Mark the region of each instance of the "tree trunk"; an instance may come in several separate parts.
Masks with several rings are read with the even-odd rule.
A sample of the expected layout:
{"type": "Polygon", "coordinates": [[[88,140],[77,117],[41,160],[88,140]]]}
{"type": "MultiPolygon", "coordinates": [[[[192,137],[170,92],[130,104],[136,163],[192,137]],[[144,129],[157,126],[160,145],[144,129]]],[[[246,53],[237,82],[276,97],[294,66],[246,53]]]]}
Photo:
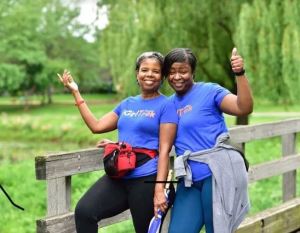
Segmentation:
{"type": "Polygon", "coordinates": [[[44,90],[41,95],[42,98],[41,99],[40,105],[45,105],[46,98],[46,94],[44,90]]]}
{"type": "Polygon", "coordinates": [[[51,86],[48,86],[47,89],[47,94],[48,102],[46,103],[51,104],[52,104],[53,100],[52,102],[52,90],[51,86]]]}
{"type": "Polygon", "coordinates": [[[237,116],[236,119],[236,125],[248,125],[249,121],[249,116],[237,116]]]}

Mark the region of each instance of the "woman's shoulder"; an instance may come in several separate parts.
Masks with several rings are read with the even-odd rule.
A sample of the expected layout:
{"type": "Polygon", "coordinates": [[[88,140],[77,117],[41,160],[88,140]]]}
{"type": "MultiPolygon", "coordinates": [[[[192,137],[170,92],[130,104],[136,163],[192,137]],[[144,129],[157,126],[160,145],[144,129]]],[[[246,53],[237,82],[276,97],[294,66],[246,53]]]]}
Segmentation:
{"type": "Polygon", "coordinates": [[[219,84],[212,82],[196,82],[195,84],[198,88],[201,87],[209,87],[217,85],[219,85],[219,84]]]}
{"type": "Polygon", "coordinates": [[[172,108],[174,107],[175,109],[175,100],[174,96],[175,96],[174,94],[170,96],[163,96],[163,98],[161,102],[161,106],[164,110],[164,108],[170,109],[168,108],[172,108]]]}
{"type": "Polygon", "coordinates": [[[135,95],[137,96],[130,96],[125,98],[120,102],[136,102],[141,100],[141,96],[139,95],[135,95]]]}
{"type": "Polygon", "coordinates": [[[168,102],[169,98],[166,96],[162,94],[160,94],[160,95],[154,98],[150,99],[144,99],[140,96],[142,95],[132,96],[130,96],[124,99],[119,103],[121,104],[139,104],[137,103],[144,104],[151,104],[160,105],[160,104],[168,102]]]}
{"type": "Polygon", "coordinates": [[[163,94],[159,94],[161,95],[154,99],[156,100],[153,101],[153,105],[154,103],[157,107],[162,108],[168,105],[169,105],[170,102],[172,102],[169,97],[163,94]]]}
{"type": "Polygon", "coordinates": [[[196,83],[197,89],[215,90],[218,89],[226,89],[220,85],[220,84],[212,82],[198,82],[196,83]]]}
{"type": "Polygon", "coordinates": [[[172,96],[167,96],[163,94],[161,94],[160,97],[159,101],[165,103],[175,102],[174,101],[174,94],[170,95],[172,96]]]}

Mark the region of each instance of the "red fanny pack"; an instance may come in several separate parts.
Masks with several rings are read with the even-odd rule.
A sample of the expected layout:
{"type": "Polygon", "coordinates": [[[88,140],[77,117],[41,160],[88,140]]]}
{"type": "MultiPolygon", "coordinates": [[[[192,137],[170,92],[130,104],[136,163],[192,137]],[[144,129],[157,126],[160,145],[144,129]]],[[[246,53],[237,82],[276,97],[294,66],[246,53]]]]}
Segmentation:
{"type": "Polygon", "coordinates": [[[132,146],[127,143],[121,142],[116,143],[110,143],[105,146],[104,150],[103,159],[104,169],[107,175],[114,178],[120,178],[124,176],[128,171],[133,170],[136,166],[136,153],[142,153],[147,155],[152,158],[154,158],[157,154],[158,153],[154,150],[150,150],[141,148],[132,148],[132,146]]]}

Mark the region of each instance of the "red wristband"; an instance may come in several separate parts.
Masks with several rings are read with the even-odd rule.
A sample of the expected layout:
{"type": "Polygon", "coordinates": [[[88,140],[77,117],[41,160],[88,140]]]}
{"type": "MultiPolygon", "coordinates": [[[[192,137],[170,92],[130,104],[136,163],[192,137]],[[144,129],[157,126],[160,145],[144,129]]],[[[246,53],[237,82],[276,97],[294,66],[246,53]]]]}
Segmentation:
{"type": "Polygon", "coordinates": [[[79,106],[84,103],[85,103],[85,99],[84,101],[83,99],[75,103],[75,106],[79,106]]]}

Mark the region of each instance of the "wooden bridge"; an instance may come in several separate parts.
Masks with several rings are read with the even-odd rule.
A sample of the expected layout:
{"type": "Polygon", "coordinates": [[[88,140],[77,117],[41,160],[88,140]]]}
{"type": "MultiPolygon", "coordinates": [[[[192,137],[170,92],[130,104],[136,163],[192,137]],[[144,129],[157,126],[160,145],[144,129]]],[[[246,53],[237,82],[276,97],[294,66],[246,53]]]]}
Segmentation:
{"type": "MultiPolygon", "coordinates": [[[[300,119],[295,119],[269,123],[246,126],[241,126],[230,129],[231,139],[236,143],[243,145],[248,142],[256,140],[280,136],[282,145],[282,157],[279,159],[251,166],[249,172],[249,183],[279,175],[283,175],[282,190],[282,199],[283,203],[273,208],[267,209],[252,216],[246,218],[237,231],[237,233],[283,233],[300,232],[300,197],[296,197],[296,170],[300,168],[300,154],[296,154],[296,136],[300,129],[300,119]]],[[[74,214],[70,208],[71,202],[71,179],[72,175],[103,169],[101,156],[102,152],[98,148],[79,151],[41,156],[35,158],[36,178],[39,180],[46,180],[47,184],[47,213],[45,217],[36,221],[36,231],[39,233],[75,233],[74,214]]],[[[126,220],[131,218],[129,210],[119,215],[102,221],[98,227],[102,227],[126,220]]],[[[167,232],[168,216],[163,227],[163,232],[167,232]]],[[[245,155],[249,157],[252,155],[245,155]]]]}

